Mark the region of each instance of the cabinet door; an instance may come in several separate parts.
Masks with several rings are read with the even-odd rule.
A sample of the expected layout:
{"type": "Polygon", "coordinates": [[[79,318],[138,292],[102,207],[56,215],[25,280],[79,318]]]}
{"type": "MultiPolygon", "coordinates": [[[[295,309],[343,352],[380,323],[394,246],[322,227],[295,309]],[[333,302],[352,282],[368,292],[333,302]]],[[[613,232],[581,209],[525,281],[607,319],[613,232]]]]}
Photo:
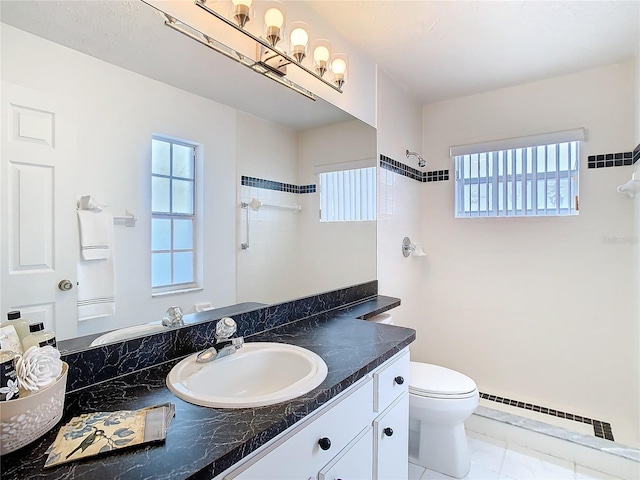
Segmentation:
{"type": "Polygon", "coordinates": [[[383,364],[380,369],[374,372],[375,389],[376,393],[374,399],[374,411],[378,413],[382,412],[397,398],[408,390],[409,383],[410,361],[408,349],[405,349],[383,364]]]}
{"type": "Polygon", "coordinates": [[[365,430],[325,467],[319,473],[318,480],[368,480],[372,478],[373,463],[372,444],[372,428],[370,426],[365,430]]]}
{"type": "Polygon", "coordinates": [[[409,396],[406,392],[384,412],[374,420],[374,456],[376,460],[374,464],[374,480],[396,480],[408,477],[408,429],[409,407],[409,396]]]}
{"type": "Polygon", "coordinates": [[[248,462],[225,475],[224,480],[296,480],[316,478],[319,470],[326,465],[340,452],[366,427],[370,427],[373,416],[373,383],[370,378],[365,378],[358,386],[330,404],[321,414],[315,416],[300,429],[294,428],[248,462]],[[324,449],[319,443],[319,439],[329,439],[324,449]]]}

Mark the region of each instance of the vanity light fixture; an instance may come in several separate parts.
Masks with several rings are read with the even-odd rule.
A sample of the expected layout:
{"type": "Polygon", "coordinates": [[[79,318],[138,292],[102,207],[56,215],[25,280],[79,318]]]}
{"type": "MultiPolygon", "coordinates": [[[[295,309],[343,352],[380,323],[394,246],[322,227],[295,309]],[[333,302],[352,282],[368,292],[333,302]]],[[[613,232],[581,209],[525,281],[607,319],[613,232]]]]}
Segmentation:
{"type": "Polygon", "coordinates": [[[422,248],[422,245],[419,243],[412,243],[409,237],[404,237],[402,244],[402,253],[405,258],[411,256],[409,255],[416,256],[424,256],[426,255],[422,248]]]}
{"type": "Polygon", "coordinates": [[[347,77],[348,64],[346,56],[336,56],[333,60],[338,60],[332,71],[334,75],[333,81],[322,77],[331,67],[331,51],[329,41],[318,41],[314,42],[313,58],[305,61],[309,44],[309,34],[307,28],[293,24],[288,46],[284,47],[285,9],[279,1],[270,2],[264,14],[264,38],[253,34],[245,28],[252,20],[253,0],[233,0],[233,13],[223,15],[208,5],[213,0],[195,0],[195,5],[254,41],[256,45],[256,58],[251,58],[244,53],[237,51],[208,34],[201,31],[166,13],[147,0],[143,0],[166,17],[165,25],[247,67],[313,100],[315,96],[311,91],[287,78],[286,66],[293,65],[340,93],[347,77]],[[287,54],[286,48],[291,50],[287,54]],[[305,64],[310,64],[310,68],[305,64]]]}

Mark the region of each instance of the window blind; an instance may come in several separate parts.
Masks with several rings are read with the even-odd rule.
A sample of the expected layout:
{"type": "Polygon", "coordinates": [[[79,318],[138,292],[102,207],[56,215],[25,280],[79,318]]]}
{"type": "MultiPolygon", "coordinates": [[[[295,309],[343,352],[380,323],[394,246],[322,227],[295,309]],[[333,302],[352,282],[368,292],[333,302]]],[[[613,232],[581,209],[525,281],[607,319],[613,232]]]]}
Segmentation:
{"type": "Polygon", "coordinates": [[[455,217],[537,216],[552,215],[574,215],[578,213],[578,193],[579,141],[567,142],[458,155],[454,157],[456,174],[455,201],[455,217]]]}
{"type": "Polygon", "coordinates": [[[324,222],[355,221],[376,220],[376,167],[368,167],[348,170],[325,172],[319,174],[320,182],[320,220],[324,222]]]}

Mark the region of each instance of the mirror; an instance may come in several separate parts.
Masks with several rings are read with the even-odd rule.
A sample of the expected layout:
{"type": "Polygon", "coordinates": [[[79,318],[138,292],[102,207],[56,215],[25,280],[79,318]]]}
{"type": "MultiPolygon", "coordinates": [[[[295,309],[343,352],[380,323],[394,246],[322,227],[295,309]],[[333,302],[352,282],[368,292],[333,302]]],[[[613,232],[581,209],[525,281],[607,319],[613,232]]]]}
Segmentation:
{"type": "MultiPolygon", "coordinates": [[[[215,308],[238,304],[240,309],[280,302],[376,279],[376,222],[318,222],[319,193],[291,193],[291,187],[319,186],[315,166],[367,159],[376,164],[376,130],[323,100],[311,101],[167,28],[156,10],[142,2],[26,2],[2,1],[1,53],[3,92],[2,169],[2,204],[1,313],[18,308],[29,321],[44,321],[47,328],[55,330],[62,350],[84,349],[101,333],[161,320],[169,306],[179,305],[187,315],[199,308],[215,308]],[[155,135],[196,145],[196,158],[196,286],[175,294],[151,294],[151,139],[155,135]],[[127,227],[125,219],[114,221],[113,242],[114,282],[107,282],[115,297],[115,314],[78,321],[78,286],[66,291],[57,288],[60,280],[78,281],[79,238],[75,204],[81,195],[91,195],[115,217],[136,216],[135,227],[127,227]],[[239,207],[255,198],[263,204],[258,210],[239,207]],[[270,206],[301,206],[300,212],[270,206]]],[[[197,321],[203,314],[185,318],[197,321]]]]}

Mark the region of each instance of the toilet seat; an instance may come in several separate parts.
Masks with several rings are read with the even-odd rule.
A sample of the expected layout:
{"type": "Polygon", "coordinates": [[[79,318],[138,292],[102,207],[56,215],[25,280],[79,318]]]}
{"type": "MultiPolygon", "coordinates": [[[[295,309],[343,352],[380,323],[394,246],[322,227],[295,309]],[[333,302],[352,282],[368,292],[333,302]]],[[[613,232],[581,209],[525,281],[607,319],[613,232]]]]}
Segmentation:
{"type": "Polygon", "coordinates": [[[409,393],[424,397],[453,399],[458,398],[468,398],[477,395],[477,386],[473,380],[465,375],[456,371],[443,367],[435,365],[417,362],[410,362],[410,378],[409,393]]]}

